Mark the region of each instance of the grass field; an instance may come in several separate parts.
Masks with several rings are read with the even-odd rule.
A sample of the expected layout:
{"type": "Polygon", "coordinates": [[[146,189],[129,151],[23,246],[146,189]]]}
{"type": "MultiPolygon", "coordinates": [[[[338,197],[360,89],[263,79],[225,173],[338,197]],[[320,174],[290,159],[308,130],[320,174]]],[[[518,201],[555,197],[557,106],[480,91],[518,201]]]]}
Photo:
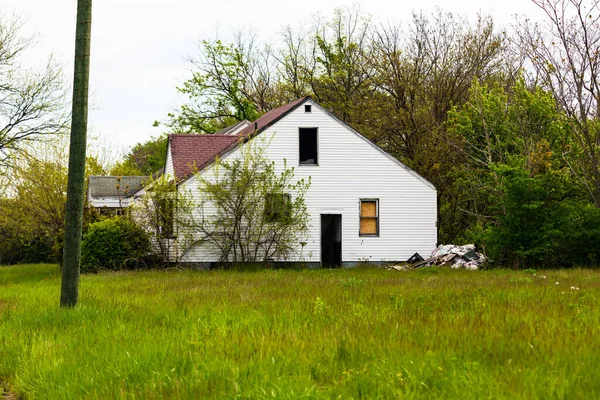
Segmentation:
{"type": "Polygon", "coordinates": [[[233,272],[162,271],[110,273],[82,276],[80,306],[73,310],[58,309],[60,279],[55,265],[34,265],[0,268],[0,378],[10,389],[13,397],[30,399],[195,398],[468,398],[553,399],[600,398],[600,271],[582,270],[529,272],[424,270],[413,272],[394,272],[365,268],[344,270],[233,272]]]}

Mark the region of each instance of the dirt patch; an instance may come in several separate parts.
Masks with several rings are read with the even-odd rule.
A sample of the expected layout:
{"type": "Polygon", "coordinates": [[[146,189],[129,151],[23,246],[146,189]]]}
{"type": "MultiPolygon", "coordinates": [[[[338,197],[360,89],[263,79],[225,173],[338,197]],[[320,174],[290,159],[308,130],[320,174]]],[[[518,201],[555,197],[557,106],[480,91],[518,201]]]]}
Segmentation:
{"type": "Polygon", "coordinates": [[[11,392],[9,388],[4,382],[0,381],[0,400],[18,400],[18,397],[12,392],[11,392]]]}

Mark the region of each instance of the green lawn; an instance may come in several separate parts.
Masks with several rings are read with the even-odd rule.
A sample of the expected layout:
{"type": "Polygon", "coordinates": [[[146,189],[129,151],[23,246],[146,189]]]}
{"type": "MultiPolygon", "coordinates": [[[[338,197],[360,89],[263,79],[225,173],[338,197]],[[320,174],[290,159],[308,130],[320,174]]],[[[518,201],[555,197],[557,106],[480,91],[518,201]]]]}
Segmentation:
{"type": "Polygon", "coordinates": [[[73,310],[58,309],[60,280],[56,265],[34,265],[0,268],[0,379],[9,385],[14,395],[29,399],[200,398],[454,398],[567,399],[600,398],[600,271],[576,270],[526,272],[426,270],[411,272],[394,272],[365,268],[346,270],[235,272],[162,271],[111,273],[82,276],[80,306],[73,310]]]}

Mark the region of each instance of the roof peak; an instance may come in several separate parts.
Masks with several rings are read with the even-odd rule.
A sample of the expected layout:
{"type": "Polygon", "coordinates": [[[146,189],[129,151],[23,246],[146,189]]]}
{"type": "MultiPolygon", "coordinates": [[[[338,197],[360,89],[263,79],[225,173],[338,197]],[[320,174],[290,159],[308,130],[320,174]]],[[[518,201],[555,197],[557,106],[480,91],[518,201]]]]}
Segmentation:
{"type": "Polygon", "coordinates": [[[308,95],[298,99],[269,111],[264,114],[238,133],[243,136],[247,136],[259,133],[263,131],[278,121],[290,112],[297,108],[301,104],[307,100],[312,100],[312,98],[308,95]]]}

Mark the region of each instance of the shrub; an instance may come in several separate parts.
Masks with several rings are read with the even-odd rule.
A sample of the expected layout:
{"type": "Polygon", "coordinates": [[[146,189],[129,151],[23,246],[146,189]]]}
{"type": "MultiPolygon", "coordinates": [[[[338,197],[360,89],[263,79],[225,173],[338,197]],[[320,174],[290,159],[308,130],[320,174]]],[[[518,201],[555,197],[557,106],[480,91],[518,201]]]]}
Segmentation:
{"type": "Polygon", "coordinates": [[[502,185],[504,196],[501,202],[505,212],[498,217],[498,223],[484,232],[484,242],[492,259],[513,267],[554,267],[597,266],[600,256],[600,209],[577,196],[564,173],[556,172],[531,176],[525,170],[507,169],[501,171],[502,185]]]}
{"type": "Polygon", "coordinates": [[[0,229],[0,234],[4,239],[2,246],[0,246],[0,265],[8,265],[26,263],[26,264],[37,263],[55,262],[54,250],[51,238],[41,235],[38,237],[26,238],[22,238],[18,236],[12,236],[6,234],[6,231],[0,229]]]}
{"type": "Polygon", "coordinates": [[[140,260],[150,252],[151,248],[149,235],[131,220],[123,217],[114,217],[91,224],[83,238],[82,249],[81,268],[82,272],[96,272],[102,269],[118,270],[139,265],[140,260]]]}

